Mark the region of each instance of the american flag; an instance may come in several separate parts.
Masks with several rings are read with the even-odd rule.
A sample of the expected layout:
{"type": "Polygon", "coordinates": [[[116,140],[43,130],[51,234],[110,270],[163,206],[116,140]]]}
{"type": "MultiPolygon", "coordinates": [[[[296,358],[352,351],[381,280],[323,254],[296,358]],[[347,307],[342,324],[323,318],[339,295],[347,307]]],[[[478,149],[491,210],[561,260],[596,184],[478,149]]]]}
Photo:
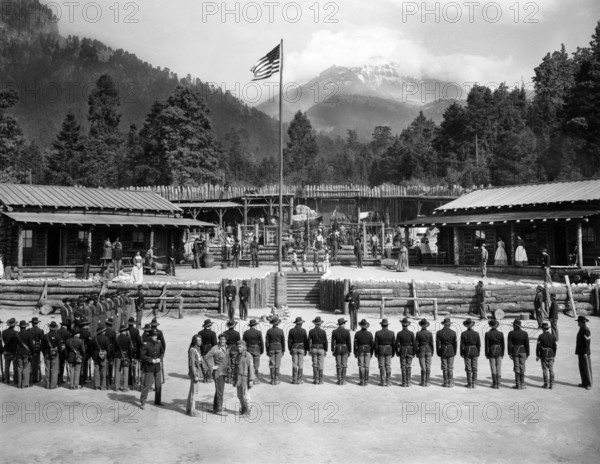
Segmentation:
{"type": "Polygon", "coordinates": [[[270,77],[275,73],[279,72],[280,60],[280,45],[278,45],[263,57],[257,61],[257,63],[251,68],[251,72],[255,75],[253,81],[258,80],[265,79],[270,77]]]}

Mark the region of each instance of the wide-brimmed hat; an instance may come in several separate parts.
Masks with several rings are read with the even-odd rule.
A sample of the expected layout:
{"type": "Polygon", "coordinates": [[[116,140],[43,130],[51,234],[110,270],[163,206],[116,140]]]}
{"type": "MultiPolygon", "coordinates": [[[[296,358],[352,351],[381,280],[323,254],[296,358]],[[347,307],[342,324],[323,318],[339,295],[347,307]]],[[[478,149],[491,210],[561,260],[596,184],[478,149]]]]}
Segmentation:
{"type": "Polygon", "coordinates": [[[305,322],[302,318],[303,317],[298,316],[298,318],[297,316],[294,322],[294,324],[301,324],[305,322]]]}
{"type": "Polygon", "coordinates": [[[407,317],[405,317],[401,320],[400,321],[403,327],[407,327],[410,326],[411,322],[409,321],[407,317]]]}
{"type": "Polygon", "coordinates": [[[32,324],[38,324],[39,322],[39,321],[38,317],[33,317],[29,322],[32,324]]]}
{"type": "Polygon", "coordinates": [[[585,317],[586,316],[580,315],[579,317],[578,315],[577,322],[582,322],[586,323],[590,321],[585,317]]]}
{"type": "Polygon", "coordinates": [[[121,325],[120,330],[119,328],[119,333],[125,332],[129,330],[129,327],[126,325],[121,325]]]}
{"type": "Polygon", "coordinates": [[[312,322],[313,324],[318,325],[322,324],[322,320],[320,316],[317,316],[312,322]]]}
{"type": "Polygon", "coordinates": [[[485,243],[481,243],[481,247],[486,247],[486,244],[485,243]]]}
{"type": "Polygon", "coordinates": [[[157,320],[158,319],[154,318],[151,321],[151,327],[156,327],[160,325],[157,320]]]}
{"type": "Polygon", "coordinates": [[[107,328],[105,327],[101,327],[103,328],[99,328],[96,333],[98,335],[103,333],[106,332],[107,328]]]}
{"type": "Polygon", "coordinates": [[[543,287],[540,285],[539,284],[536,288],[536,290],[543,290],[543,287]]]}
{"type": "Polygon", "coordinates": [[[242,285],[247,285],[247,281],[245,280],[243,280],[242,283],[242,285]]]}
{"type": "Polygon", "coordinates": [[[473,327],[475,323],[471,318],[467,318],[463,323],[464,326],[469,327],[473,327]]]}
{"type": "Polygon", "coordinates": [[[28,323],[24,320],[21,320],[19,323],[19,327],[27,327],[28,323]]]}
{"type": "Polygon", "coordinates": [[[16,324],[16,320],[15,318],[11,318],[7,321],[7,325],[10,326],[15,326],[16,324]]]}
{"type": "Polygon", "coordinates": [[[543,322],[541,328],[544,330],[549,330],[550,328],[550,324],[547,322],[543,322]]]}
{"type": "Polygon", "coordinates": [[[520,319],[515,319],[513,322],[513,326],[521,327],[522,324],[520,319]]]}
{"type": "Polygon", "coordinates": [[[90,325],[90,323],[87,319],[84,319],[80,320],[80,321],[78,325],[81,327],[88,325],[90,325]]]}
{"type": "Polygon", "coordinates": [[[337,322],[338,325],[342,325],[346,323],[347,321],[347,320],[343,318],[339,318],[337,322]]]}
{"type": "Polygon", "coordinates": [[[150,324],[145,324],[143,328],[144,333],[145,332],[149,332],[151,329],[151,328],[150,324]]]}
{"type": "Polygon", "coordinates": [[[49,329],[51,330],[55,330],[58,329],[59,326],[58,325],[55,321],[51,321],[49,325],[49,329]]]}
{"type": "Polygon", "coordinates": [[[442,321],[442,323],[444,326],[451,325],[451,319],[447,317],[442,321]]]}
{"type": "Polygon", "coordinates": [[[424,318],[419,321],[419,325],[422,327],[428,327],[430,324],[430,322],[424,318]]]}
{"type": "Polygon", "coordinates": [[[249,322],[249,326],[252,327],[258,325],[258,323],[255,319],[251,319],[249,322]]]}
{"type": "Polygon", "coordinates": [[[273,325],[279,324],[280,323],[280,319],[276,316],[273,316],[270,322],[273,325]]]}
{"type": "Polygon", "coordinates": [[[551,299],[556,299],[556,295],[555,293],[551,293],[550,296],[551,299]]]}
{"type": "Polygon", "coordinates": [[[488,323],[491,328],[497,328],[499,325],[500,324],[498,320],[494,319],[490,319],[488,323]]]}
{"type": "Polygon", "coordinates": [[[114,322],[113,318],[110,318],[105,321],[105,323],[106,325],[111,326],[115,323],[114,322]]]}
{"type": "Polygon", "coordinates": [[[362,319],[359,323],[359,326],[362,327],[368,328],[370,325],[370,324],[366,319],[362,319]]]}
{"type": "Polygon", "coordinates": [[[152,336],[156,336],[158,335],[158,331],[156,329],[152,329],[149,331],[149,335],[152,336]]]}
{"type": "Polygon", "coordinates": [[[227,320],[226,326],[229,328],[235,327],[236,323],[234,320],[229,320],[228,322],[227,320]]]}
{"type": "Polygon", "coordinates": [[[206,319],[203,324],[203,328],[205,328],[213,325],[213,323],[210,319],[206,319]]]}
{"type": "Polygon", "coordinates": [[[135,324],[136,321],[134,317],[130,317],[128,320],[128,323],[131,324],[135,324]]]}
{"type": "Polygon", "coordinates": [[[384,326],[388,326],[389,324],[388,320],[389,319],[385,318],[380,322],[380,325],[384,326]]]}

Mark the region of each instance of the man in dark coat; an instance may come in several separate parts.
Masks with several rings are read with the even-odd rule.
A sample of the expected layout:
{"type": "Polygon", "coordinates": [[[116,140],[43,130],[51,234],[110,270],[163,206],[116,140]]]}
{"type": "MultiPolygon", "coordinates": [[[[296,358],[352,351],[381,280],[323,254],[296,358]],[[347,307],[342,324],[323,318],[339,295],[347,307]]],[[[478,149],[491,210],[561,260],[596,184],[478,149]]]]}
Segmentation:
{"type": "Polygon", "coordinates": [[[213,403],[213,412],[216,414],[223,415],[223,401],[226,378],[230,370],[230,358],[227,347],[227,339],[224,334],[220,334],[218,338],[218,344],[212,348],[207,354],[205,358],[209,369],[212,373],[215,384],[215,393],[213,403]]]}
{"type": "Polygon", "coordinates": [[[460,347],[460,355],[464,359],[466,375],[467,375],[467,388],[475,388],[476,384],[478,367],[478,358],[480,354],[481,344],[479,333],[474,331],[473,328],[476,323],[469,318],[462,323],[468,329],[461,334],[460,347]]]}
{"type": "Polygon", "coordinates": [[[551,300],[548,317],[550,321],[551,327],[551,333],[556,337],[556,341],[559,342],[558,321],[558,315],[559,311],[558,304],[556,300],[556,294],[552,293],[550,296],[551,300]]]}
{"type": "Polygon", "coordinates": [[[30,386],[30,379],[31,359],[34,352],[33,335],[26,330],[28,323],[22,319],[19,324],[20,332],[16,333],[17,342],[16,343],[16,376],[15,380],[17,384],[18,388],[26,388],[30,386]]]}
{"type": "Polygon", "coordinates": [[[354,254],[357,260],[357,268],[362,268],[363,250],[362,245],[360,239],[357,238],[354,244],[354,254]]]}
{"type": "Polygon", "coordinates": [[[436,350],[437,354],[441,359],[441,368],[443,375],[443,387],[453,388],[453,374],[454,358],[457,352],[457,336],[455,331],[450,328],[451,324],[450,318],[445,318],[443,321],[443,328],[436,333],[436,350]]]}
{"type": "Polygon", "coordinates": [[[176,274],[176,264],[178,256],[177,250],[174,245],[172,242],[168,251],[168,265],[167,274],[171,276],[175,276],[176,274]]]}
{"type": "Polygon", "coordinates": [[[89,329],[90,324],[87,319],[82,319],[80,322],[80,338],[84,344],[85,348],[85,353],[81,367],[80,386],[84,387],[84,384],[88,382],[90,377],[89,372],[89,362],[91,355],[91,341],[92,337],[91,333],[89,329]]]}
{"type": "Polygon", "coordinates": [[[224,290],[225,301],[226,301],[228,317],[230,321],[233,321],[235,317],[235,301],[237,294],[237,286],[233,285],[232,280],[228,280],[228,284],[224,290]]]}
{"type": "Polygon", "coordinates": [[[249,329],[246,330],[243,335],[243,340],[246,344],[248,352],[252,355],[255,374],[254,375],[254,384],[259,384],[260,382],[258,376],[260,364],[260,357],[264,352],[264,345],[261,331],[256,328],[258,322],[253,318],[249,323],[249,329]]]}
{"type": "Polygon", "coordinates": [[[129,371],[132,359],[134,355],[134,346],[130,334],[128,326],[124,325],[120,328],[114,355],[115,361],[115,391],[121,390],[125,392],[129,391],[129,371]]]}
{"type": "Polygon", "coordinates": [[[293,371],[292,384],[303,384],[302,377],[304,358],[308,353],[309,349],[309,344],[307,332],[301,325],[305,322],[301,317],[297,317],[294,322],[295,327],[291,329],[288,334],[288,349],[292,357],[293,371]]]}
{"type": "Polygon", "coordinates": [[[309,341],[309,346],[312,359],[313,375],[313,385],[322,384],[322,380],[324,367],[324,358],[328,350],[328,341],[326,332],[321,327],[322,321],[318,315],[312,322],[316,326],[310,330],[308,335],[309,341]]]}
{"type": "Polygon", "coordinates": [[[227,342],[227,346],[230,357],[230,371],[226,380],[227,383],[230,383],[231,379],[231,370],[233,367],[238,354],[238,348],[237,343],[241,338],[240,333],[235,329],[236,323],[231,319],[226,323],[227,329],[223,334],[226,336],[227,342]]]}
{"type": "Polygon", "coordinates": [[[92,340],[91,344],[92,350],[92,357],[94,365],[94,386],[96,390],[107,390],[107,380],[108,358],[113,356],[111,352],[113,348],[110,340],[106,335],[106,328],[102,327],[97,330],[96,335],[92,340]]]}
{"type": "Polygon", "coordinates": [[[499,324],[499,320],[493,319],[488,322],[491,328],[485,335],[485,357],[489,360],[492,378],[492,383],[491,388],[498,389],[500,385],[502,360],[505,350],[505,343],[503,333],[498,330],[499,324]]]}
{"type": "Polygon", "coordinates": [[[61,321],[59,330],[57,332],[59,339],[59,366],[58,381],[58,385],[62,384],[64,380],[64,374],[66,362],[66,344],[67,340],[72,336],[68,328],[71,323],[69,319],[65,321],[61,321]]]}
{"type": "Polygon", "coordinates": [[[254,237],[250,245],[250,250],[252,265],[252,267],[259,267],[259,245],[257,241],[256,237],[254,237]]]}
{"type": "Polygon", "coordinates": [[[364,386],[368,385],[369,372],[370,362],[373,355],[374,339],[373,334],[368,329],[370,325],[366,318],[360,321],[359,325],[361,329],[355,333],[354,342],[354,354],[358,362],[360,386],[364,386]]]}
{"type": "Polygon", "coordinates": [[[577,322],[579,326],[579,330],[576,337],[576,348],[575,353],[578,357],[581,382],[578,386],[590,390],[592,386],[593,381],[591,363],[591,353],[590,349],[591,339],[591,334],[589,329],[585,324],[590,321],[584,316],[579,316],[577,322]]]}
{"type": "Polygon", "coordinates": [[[411,370],[415,349],[415,334],[409,329],[410,325],[410,321],[406,317],[400,321],[402,325],[402,330],[396,334],[396,353],[400,360],[401,374],[402,378],[401,385],[403,387],[411,387],[411,370]]]}
{"type": "Polygon", "coordinates": [[[239,268],[239,262],[241,250],[241,246],[240,243],[239,238],[236,237],[232,249],[233,259],[233,263],[232,267],[237,268],[239,268]]]}
{"type": "Polygon", "coordinates": [[[114,379],[114,351],[116,348],[117,340],[117,336],[116,332],[113,328],[114,321],[112,317],[111,317],[105,321],[106,330],[105,335],[109,340],[111,344],[111,348],[108,352],[107,363],[107,382],[108,388],[112,388],[114,379]]]}
{"type": "Polygon", "coordinates": [[[154,404],[158,406],[162,405],[161,400],[162,387],[161,374],[161,370],[162,358],[164,354],[162,345],[158,340],[158,335],[157,330],[151,328],[150,335],[150,340],[143,344],[140,355],[140,359],[144,366],[143,368],[145,373],[143,385],[140,400],[140,408],[144,409],[148,394],[154,382],[155,394],[154,404]]]}
{"type": "Polygon", "coordinates": [[[544,290],[542,286],[537,286],[536,290],[536,294],[534,298],[534,314],[538,325],[538,329],[541,329],[542,324],[544,316],[543,315],[543,308],[545,303],[544,298],[544,290]]]}
{"type": "Polygon", "coordinates": [[[27,330],[31,336],[33,347],[31,362],[30,383],[34,384],[40,381],[42,377],[41,372],[41,362],[42,342],[44,335],[44,331],[39,326],[39,319],[34,316],[30,322],[33,326],[27,330]]]}
{"type": "Polygon", "coordinates": [[[247,284],[247,281],[242,281],[242,285],[239,290],[239,315],[241,320],[247,320],[248,312],[248,306],[250,299],[250,290],[247,284]]]}
{"type": "Polygon", "coordinates": [[[480,320],[487,319],[487,313],[485,307],[485,290],[483,281],[479,281],[475,289],[476,295],[477,300],[478,304],[480,320]]]}
{"type": "Polygon", "coordinates": [[[42,338],[42,350],[44,357],[45,365],[46,387],[48,389],[53,389],[57,388],[59,361],[59,347],[60,339],[57,331],[59,326],[54,320],[49,325],[49,332],[42,338]]]}
{"type": "Polygon", "coordinates": [[[4,345],[4,368],[3,377],[6,384],[10,384],[10,372],[11,362],[13,365],[13,379],[16,384],[17,379],[16,370],[17,363],[16,362],[16,355],[17,333],[15,330],[16,322],[15,318],[10,318],[7,322],[7,327],[1,334],[4,345]]]}
{"type": "Polygon", "coordinates": [[[131,364],[129,372],[129,382],[133,389],[137,389],[137,386],[141,383],[140,378],[139,355],[140,357],[141,348],[143,344],[139,330],[135,326],[137,320],[133,317],[128,318],[128,329],[130,338],[133,346],[133,350],[131,358],[131,364]]]}
{"type": "Polygon", "coordinates": [[[541,361],[542,370],[544,383],[543,388],[552,390],[554,381],[554,368],[553,370],[554,361],[557,351],[557,347],[556,338],[553,334],[549,332],[550,325],[547,321],[542,324],[543,333],[539,335],[536,348],[536,361],[541,361]]]}
{"type": "Polygon", "coordinates": [[[203,329],[197,333],[202,338],[201,350],[201,354],[205,362],[202,364],[203,372],[203,383],[209,383],[212,378],[212,372],[207,368],[208,364],[206,362],[206,356],[213,347],[217,345],[217,334],[210,328],[213,324],[210,319],[206,319],[203,324],[203,329]]]}
{"type": "Polygon", "coordinates": [[[265,348],[269,358],[269,364],[271,376],[271,385],[275,385],[280,383],[279,378],[279,371],[282,357],[285,351],[285,336],[283,330],[277,326],[280,322],[279,317],[275,316],[270,320],[273,327],[268,330],[265,339],[265,348]]]}
{"type": "Polygon", "coordinates": [[[515,384],[514,389],[525,389],[524,380],[526,361],[530,354],[530,350],[528,334],[521,327],[521,320],[516,318],[513,322],[513,330],[508,333],[508,354],[513,363],[515,375],[515,384]]]}
{"type": "Polygon", "coordinates": [[[87,246],[86,249],[83,254],[83,263],[84,261],[83,270],[83,279],[88,279],[92,260],[92,251],[91,246],[87,246]]]}
{"type": "Polygon", "coordinates": [[[351,285],[349,293],[345,296],[345,300],[348,304],[349,315],[350,319],[351,330],[354,331],[357,329],[357,323],[358,311],[360,307],[360,296],[354,291],[356,287],[351,285]]]}
{"type": "Polygon", "coordinates": [[[434,352],[434,347],[433,334],[426,328],[431,324],[424,318],[419,321],[420,331],[418,331],[415,337],[415,351],[418,357],[421,370],[421,381],[420,386],[424,386],[426,387],[430,386],[430,374],[432,357],[434,352]]]}
{"type": "Polygon", "coordinates": [[[345,327],[346,320],[343,317],[338,320],[338,328],[333,331],[332,336],[332,352],[335,357],[338,382],[336,383],[339,385],[346,385],[346,376],[348,356],[352,351],[351,339],[350,332],[345,327]]]}
{"type": "Polygon", "coordinates": [[[380,323],[382,327],[382,329],[376,332],[374,342],[374,350],[378,359],[380,375],[380,386],[391,386],[391,373],[392,371],[391,360],[395,353],[395,336],[394,332],[388,329],[388,320],[384,318],[380,323]]]}
{"type": "Polygon", "coordinates": [[[122,244],[119,239],[118,236],[112,246],[113,250],[112,254],[114,269],[114,275],[117,276],[122,267],[123,249],[122,244]]]}

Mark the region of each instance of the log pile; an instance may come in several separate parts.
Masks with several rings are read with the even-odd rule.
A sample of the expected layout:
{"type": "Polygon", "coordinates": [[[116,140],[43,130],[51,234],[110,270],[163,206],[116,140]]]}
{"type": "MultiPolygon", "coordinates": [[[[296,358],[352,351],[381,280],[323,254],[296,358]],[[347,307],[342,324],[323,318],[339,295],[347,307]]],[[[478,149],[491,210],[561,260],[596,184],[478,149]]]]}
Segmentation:
{"type": "MultiPolygon", "coordinates": [[[[342,289],[354,285],[361,300],[361,312],[370,313],[379,313],[382,301],[385,297],[385,314],[414,314],[414,301],[407,298],[413,296],[411,282],[391,281],[359,281],[322,279],[321,284],[321,310],[333,311],[344,307],[343,294],[342,289]]],[[[478,302],[475,291],[476,282],[468,283],[463,281],[454,283],[440,282],[416,282],[419,298],[437,298],[439,314],[464,314],[478,312],[478,302]]],[[[531,284],[519,284],[489,283],[485,285],[486,297],[484,303],[489,313],[498,309],[508,314],[516,314],[533,311],[533,303],[537,285],[531,284]]],[[[570,287],[578,314],[596,312],[596,294],[594,285],[578,284],[570,287]]],[[[555,294],[560,311],[569,310],[567,287],[563,284],[554,283],[549,292],[555,294]]],[[[419,301],[418,304],[421,314],[433,314],[434,301],[419,301]]]]}

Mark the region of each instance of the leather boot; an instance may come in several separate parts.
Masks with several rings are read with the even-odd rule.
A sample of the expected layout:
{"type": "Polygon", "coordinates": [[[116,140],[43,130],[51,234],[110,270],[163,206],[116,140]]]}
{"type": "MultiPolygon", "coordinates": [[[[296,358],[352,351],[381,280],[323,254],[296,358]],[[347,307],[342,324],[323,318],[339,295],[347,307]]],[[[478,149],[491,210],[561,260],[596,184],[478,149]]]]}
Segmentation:
{"type": "MultiPolygon", "coordinates": [[[[421,379],[420,386],[426,386],[426,381],[425,370],[421,370],[421,379]]],[[[445,386],[445,373],[444,376],[444,385],[442,386],[445,386]]]]}
{"type": "Polygon", "coordinates": [[[551,389],[553,389],[554,377],[554,372],[552,371],[550,371],[549,386],[548,388],[551,389]]]}
{"type": "Polygon", "coordinates": [[[472,373],[468,372],[466,373],[467,377],[467,384],[464,386],[467,388],[472,388],[472,373]]]}
{"type": "Polygon", "coordinates": [[[322,385],[323,383],[323,369],[319,369],[319,385],[322,385]]]}
{"type": "Polygon", "coordinates": [[[275,383],[276,385],[280,384],[279,375],[279,369],[276,368],[275,371],[275,383]]]}
{"type": "Polygon", "coordinates": [[[520,376],[520,389],[525,389],[527,388],[525,384],[525,378],[524,374],[521,373],[520,376]]]}
{"type": "Polygon", "coordinates": [[[495,388],[498,389],[500,388],[500,384],[501,380],[500,374],[496,374],[496,384],[495,388]]]}
{"type": "Polygon", "coordinates": [[[292,384],[297,384],[298,369],[294,367],[293,370],[293,375],[292,384]]]}
{"type": "Polygon", "coordinates": [[[300,368],[298,370],[297,384],[302,384],[304,383],[302,379],[303,375],[303,370],[304,369],[300,368]]]}
{"type": "Polygon", "coordinates": [[[448,385],[448,378],[447,371],[445,370],[443,370],[443,380],[442,387],[447,387],[448,385]]]}
{"type": "Polygon", "coordinates": [[[385,371],[380,369],[380,386],[385,386],[385,371]]]}
{"type": "Polygon", "coordinates": [[[477,372],[475,371],[473,371],[472,378],[472,388],[476,388],[477,372]]]}
{"type": "Polygon", "coordinates": [[[411,369],[409,366],[406,370],[406,387],[410,387],[412,385],[411,376],[411,369]]]}
{"type": "Polygon", "coordinates": [[[495,374],[491,374],[492,378],[492,383],[490,387],[495,389],[497,384],[497,375],[495,374]]]}
{"type": "Polygon", "coordinates": [[[260,383],[259,377],[258,373],[258,370],[255,370],[254,386],[255,385],[261,384],[260,383]]]}
{"type": "Polygon", "coordinates": [[[155,399],[154,404],[158,406],[161,406],[162,404],[161,399],[162,389],[155,391],[155,399]]]}
{"type": "Polygon", "coordinates": [[[401,374],[401,382],[400,386],[402,387],[406,387],[406,369],[402,369],[401,374]]]}
{"type": "Polygon", "coordinates": [[[337,374],[337,385],[341,385],[341,368],[336,368],[337,374]]]}
{"type": "Polygon", "coordinates": [[[426,387],[429,387],[431,385],[430,382],[430,369],[426,369],[426,384],[425,382],[426,387]]]}
{"type": "Polygon", "coordinates": [[[448,388],[452,388],[454,387],[453,382],[453,370],[448,370],[448,388]]]}
{"type": "Polygon", "coordinates": [[[318,376],[319,378],[318,370],[317,368],[313,368],[313,384],[316,385],[317,385],[319,381],[318,376]]]}
{"type": "Polygon", "coordinates": [[[270,368],[270,376],[271,380],[270,383],[271,385],[275,385],[275,370],[274,368],[270,368]]]}
{"type": "Polygon", "coordinates": [[[391,386],[391,371],[386,371],[386,386],[391,386]]]}
{"type": "Polygon", "coordinates": [[[347,384],[346,379],[346,374],[347,368],[342,368],[341,371],[341,385],[345,385],[347,384]]]}
{"type": "Polygon", "coordinates": [[[515,386],[511,387],[514,389],[520,389],[520,375],[517,373],[515,373],[515,386]]]}
{"type": "Polygon", "coordinates": [[[548,377],[546,372],[543,372],[543,380],[544,382],[542,388],[547,389],[548,387],[548,377]]]}
{"type": "Polygon", "coordinates": [[[359,368],[359,386],[363,386],[363,379],[364,377],[363,372],[363,368],[359,368]]]}

